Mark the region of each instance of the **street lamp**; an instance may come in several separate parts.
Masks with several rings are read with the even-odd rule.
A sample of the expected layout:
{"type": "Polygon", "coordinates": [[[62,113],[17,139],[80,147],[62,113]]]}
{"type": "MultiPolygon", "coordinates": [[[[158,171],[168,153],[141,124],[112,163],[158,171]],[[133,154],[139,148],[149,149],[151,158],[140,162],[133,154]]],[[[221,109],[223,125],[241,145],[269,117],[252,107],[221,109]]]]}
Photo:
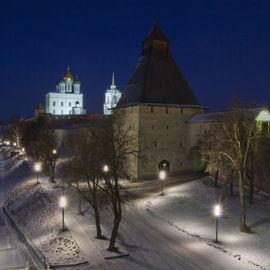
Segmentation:
{"type": "Polygon", "coordinates": [[[162,170],[159,172],[159,178],[161,181],[161,195],[165,194],[163,192],[164,181],[166,178],[166,171],[162,170]]]}
{"type": "Polygon", "coordinates": [[[217,204],[216,206],[215,204],[214,210],[214,214],[216,217],[216,238],[215,242],[218,243],[218,230],[219,220],[221,213],[221,206],[217,204]]]}
{"type": "Polygon", "coordinates": [[[22,148],[22,152],[25,152],[25,148],[22,148]]]}
{"type": "Polygon", "coordinates": [[[65,230],[64,225],[64,209],[67,205],[67,201],[65,197],[63,196],[61,196],[59,200],[59,204],[62,210],[62,231],[63,231],[65,230]]]}
{"type": "Polygon", "coordinates": [[[57,154],[57,150],[55,149],[52,150],[53,155],[56,155],[57,154]]]}
{"type": "Polygon", "coordinates": [[[17,144],[16,143],[15,141],[13,144],[13,145],[15,148],[17,144]]]}
{"type": "Polygon", "coordinates": [[[10,142],[8,141],[5,143],[8,145],[10,145],[10,142]]]}
{"type": "Polygon", "coordinates": [[[105,165],[103,166],[103,170],[106,174],[109,170],[109,166],[108,165],[105,165]]]}
{"type": "Polygon", "coordinates": [[[38,177],[39,175],[40,170],[41,172],[41,163],[40,162],[36,162],[34,166],[34,170],[36,171],[37,175],[37,183],[39,183],[38,177]]]}

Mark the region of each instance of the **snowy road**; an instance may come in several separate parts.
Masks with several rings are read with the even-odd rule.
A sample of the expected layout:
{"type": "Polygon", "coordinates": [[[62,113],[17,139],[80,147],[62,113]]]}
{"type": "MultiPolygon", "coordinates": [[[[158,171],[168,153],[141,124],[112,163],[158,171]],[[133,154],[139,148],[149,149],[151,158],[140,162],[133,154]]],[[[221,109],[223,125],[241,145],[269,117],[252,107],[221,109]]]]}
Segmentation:
{"type": "Polygon", "coordinates": [[[121,263],[116,265],[118,269],[124,269],[128,260],[128,269],[154,269],[159,270],[163,269],[204,270],[241,270],[258,269],[253,266],[247,264],[229,256],[221,251],[209,246],[198,240],[179,232],[163,221],[150,215],[146,209],[147,199],[140,199],[134,203],[134,207],[128,207],[127,212],[121,226],[121,231],[125,239],[125,243],[130,243],[130,247],[133,251],[130,257],[125,260],[122,260],[123,264],[122,268],[120,267],[121,263]]]}

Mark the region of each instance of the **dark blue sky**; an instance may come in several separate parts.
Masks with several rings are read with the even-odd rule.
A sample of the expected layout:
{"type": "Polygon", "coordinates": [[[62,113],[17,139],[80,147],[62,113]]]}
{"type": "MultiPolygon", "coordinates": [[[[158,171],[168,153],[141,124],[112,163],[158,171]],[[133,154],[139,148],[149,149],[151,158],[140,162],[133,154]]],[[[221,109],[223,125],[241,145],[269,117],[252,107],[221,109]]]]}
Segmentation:
{"type": "Polygon", "coordinates": [[[69,64],[72,75],[78,75],[81,82],[85,104],[92,112],[98,108],[102,110],[103,95],[111,80],[111,72],[115,72],[117,86],[123,91],[138,61],[142,41],[152,26],[152,17],[155,16],[160,27],[171,41],[171,51],[179,67],[189,83],[200,104],[211,107],[216,110],[223,108],[233,92],[237,92],[240,98],[254,101],[258,104],[270,101],[270,1],[250,0],[223,0],[149,1],[145,0],[107,1],[53,0],[22,0],[0,0],[0,87],[1,91],[0,108],[0,119],[8,119],[10,115],[15,113],[23,117],[32,115],[36,105],[40,100],[45,106],[45,94],[50,91],[54,91],[56,82],[65,73],[67,64],[69,64]]]}

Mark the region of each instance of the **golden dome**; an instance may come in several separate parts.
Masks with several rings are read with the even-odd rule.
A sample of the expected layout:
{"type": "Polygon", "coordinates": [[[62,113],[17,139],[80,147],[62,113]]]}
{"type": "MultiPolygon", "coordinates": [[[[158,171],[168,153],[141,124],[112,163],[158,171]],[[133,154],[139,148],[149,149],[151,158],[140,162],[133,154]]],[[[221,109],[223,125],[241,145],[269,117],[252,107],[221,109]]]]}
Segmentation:
{"type": "Polygon", "coordinates": [[[63,80],[69,80],[74,81],[74,78],[71,74],[69,70],[69,65],[67,68],[67,72],[63,78],[63,80]]]}

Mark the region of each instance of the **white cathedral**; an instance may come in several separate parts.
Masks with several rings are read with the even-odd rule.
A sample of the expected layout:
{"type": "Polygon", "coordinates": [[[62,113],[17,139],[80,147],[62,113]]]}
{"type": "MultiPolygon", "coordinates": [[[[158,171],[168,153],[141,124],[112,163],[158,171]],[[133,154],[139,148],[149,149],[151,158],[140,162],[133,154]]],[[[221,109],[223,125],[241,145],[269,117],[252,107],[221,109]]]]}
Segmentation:
{"type": "Polygon", "coordinates": [[[49,92],[46,96],[46,112],[55,115],[78,115],[87,113],[83,107],[83,95],[80,91],[80,82],[72,76],[69,70],[69,65],[67,71],[64,77],[59,80],[56,85],[56,92],[49,92]]]}
{"type": "Polygon", "coordinates": [[[121,93],[116,87],[114,80],[114,72],[112,75],[112,83],[109,89],[108,88],[105,94],[104,112],[105,115],[108,115],[112,114],[112,108],[116,107],[117,104],[121,97],[121,93]]]}

